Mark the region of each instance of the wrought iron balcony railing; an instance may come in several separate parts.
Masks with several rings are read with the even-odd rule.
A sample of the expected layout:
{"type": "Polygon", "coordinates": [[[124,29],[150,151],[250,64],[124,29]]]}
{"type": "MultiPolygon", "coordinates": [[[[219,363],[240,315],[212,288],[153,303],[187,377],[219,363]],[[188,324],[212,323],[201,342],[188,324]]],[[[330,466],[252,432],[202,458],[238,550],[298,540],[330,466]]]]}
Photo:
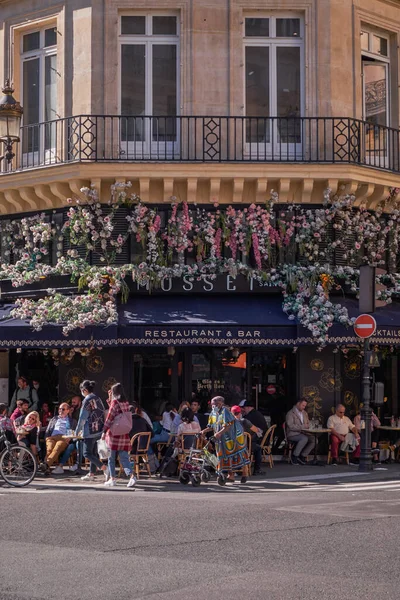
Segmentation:
{"type": "Polygon", "coordinates": [[[400,130],[350,118],[290,117],[149,116],[123,116],[81,115],[41,123],[23,126],[14,161],[11,165],[2,165],[2,173],[52,165],[76,162],[143,161],[162,161],[216,163],[233,162],[266,163],[348,163],[373,167],[396,172],[400,171],[400,130]]]}

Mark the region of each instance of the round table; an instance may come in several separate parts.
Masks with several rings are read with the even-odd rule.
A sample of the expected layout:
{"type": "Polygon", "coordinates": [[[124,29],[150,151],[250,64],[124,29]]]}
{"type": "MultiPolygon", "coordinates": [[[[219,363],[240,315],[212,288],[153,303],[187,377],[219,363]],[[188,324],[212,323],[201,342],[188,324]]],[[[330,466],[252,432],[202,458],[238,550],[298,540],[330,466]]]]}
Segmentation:
{"type": "MultiPolygon", "coordinates": [[[[377,427],[378,431],[379,430],[394,432],[400,432],[400,427],[382,426],[377,427]]],[[[392,453],[393,452],[389,451],[389,458],[387,459],[390,464],[392,460],[392,453]]],[[[392,445],[392,441],[390,438],[390,445],[392,445]]],[[[395,460],[395,451],[393,454],[395,460]]]]}
{"type": "Polygon", "coordinates": [[[308,435],[313,435],[315,439],[314,452],[314,462],[316,465],[317,461],[317,451],[318,437],[323,434],[326,433],[330,433],[332,429],[325,428],[321,428],[307,429],[303,428],[302,432],[308,435]]]}

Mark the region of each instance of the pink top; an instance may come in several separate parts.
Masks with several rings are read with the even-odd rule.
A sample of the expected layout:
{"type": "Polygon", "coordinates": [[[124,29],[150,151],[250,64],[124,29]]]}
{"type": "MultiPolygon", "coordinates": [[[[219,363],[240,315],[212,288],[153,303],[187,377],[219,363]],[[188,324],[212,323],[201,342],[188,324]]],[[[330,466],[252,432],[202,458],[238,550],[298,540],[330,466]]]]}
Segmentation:
{"type": "MultiPolygon", "coordinates": [[[[373,413],[372,412],[371,419],[371,431],[372,431],[381,425],[381,423],[377,416],[373,413]]],[[[361,415],[359,414],[355,416],[354,421],[354,425],[358,432],[362,431],[361,430],[361,415]]]]}
{"type": "Polygon", "coordinates": [[[197,421],[193,421],[190,423],[181,422],[179,426],[178,425],[178,430],[177,432],[179,436],[179,434],[188,433],[194,433],[192,434],[198,433],[201,431],[201,427],[197,421]]]}

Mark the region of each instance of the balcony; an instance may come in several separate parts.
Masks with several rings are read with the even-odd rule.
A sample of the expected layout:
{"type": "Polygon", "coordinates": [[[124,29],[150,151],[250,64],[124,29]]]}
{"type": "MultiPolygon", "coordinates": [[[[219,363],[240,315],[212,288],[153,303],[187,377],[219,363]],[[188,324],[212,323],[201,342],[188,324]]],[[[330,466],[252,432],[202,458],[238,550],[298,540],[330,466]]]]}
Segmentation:
{"type": "Polygon", "coordinates": [[[372,207],[388,196],[389,188],[400,188],[400,130],[346,117],[307,117],[129,116],[81,115],[21,127],[20,141],[15,147],[16,156],[12,164],[0,164],[0,212],[5,213],[62,206],[71,194],[78,195],[81,185],[97,185],[101,198],[109,198],[109,187],[113,180],[131,180],[135,191],[147,202],[169,201],[172,194],[192,202],[239,202],[264,201],[272,189],[277,190],[282,202],[321,202],[324,187],[337,188],[345,184],[349,192],[367,200],[372,207]]]}
{"type": "Polygon", "coordinates": [[[77,162],[152,161],[165,161],[215,163],[228,162],[271,163],[347,163],[400,172],[400,130],[386,127],[351,118],[289,117],[227,117],[181,116],[173,117],[80,115],[21,127],[21,141],[18,145],[16,161],[4,172],[77,162]]]}

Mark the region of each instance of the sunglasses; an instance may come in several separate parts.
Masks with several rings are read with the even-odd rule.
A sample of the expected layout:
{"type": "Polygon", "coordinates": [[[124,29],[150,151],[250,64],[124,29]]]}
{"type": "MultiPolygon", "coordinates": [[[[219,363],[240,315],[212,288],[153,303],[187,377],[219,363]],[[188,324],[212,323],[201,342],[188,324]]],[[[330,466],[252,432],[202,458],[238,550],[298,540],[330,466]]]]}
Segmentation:
{"type": "Polygon", "coordinates": [[[59,408],[59,411],[62,412],[69,411],[69,408],[59,408]]]}

